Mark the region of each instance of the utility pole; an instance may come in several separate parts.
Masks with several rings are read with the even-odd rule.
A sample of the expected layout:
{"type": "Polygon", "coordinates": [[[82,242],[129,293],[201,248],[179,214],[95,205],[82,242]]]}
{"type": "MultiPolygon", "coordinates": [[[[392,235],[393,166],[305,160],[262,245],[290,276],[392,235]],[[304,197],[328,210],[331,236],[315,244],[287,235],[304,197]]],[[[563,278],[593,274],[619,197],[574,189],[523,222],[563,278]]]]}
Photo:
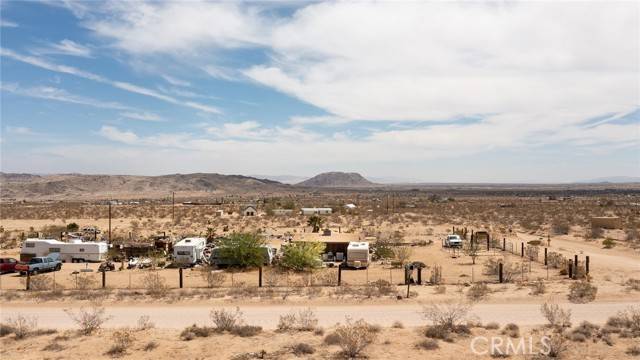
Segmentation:
{"type": "Polygon", "coordinates": [[[108,219],[109,217],[108,224],[108,237],[107,244],[110,245],[111,241],[111,222],[112,212],[111,210],[112,202],[113,201],[109,200],[108,209],[108,219]]]}
{"type": "Polygon", "coordinates": [[[172,192],[172,223],[175,224],[175,209],[174,211],[175,205],[175,192],[172,192]]]}

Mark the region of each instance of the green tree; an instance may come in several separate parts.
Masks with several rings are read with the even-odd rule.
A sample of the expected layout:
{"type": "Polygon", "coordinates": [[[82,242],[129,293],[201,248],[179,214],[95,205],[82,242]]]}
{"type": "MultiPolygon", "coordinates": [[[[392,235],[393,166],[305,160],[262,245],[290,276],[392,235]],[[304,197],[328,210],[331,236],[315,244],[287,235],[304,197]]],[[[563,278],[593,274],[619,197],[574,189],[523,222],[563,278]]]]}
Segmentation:
{"type": "Polygon", "coordinates": [[[281,267],[299,271],[316,268],[321,266],[321,255],[324,250],[325,246],[324,244],[316,242],[296,242],[283,247],[283,253],[280,262],[281,267]]]}
{"type": "Polygon", "coordinates": [[[310,216],[307,222],[308,226],[311,226],[314,233],[319,232],[320,229],[324,223],[324,219],[316,215],[310,216]]]}
{"type": "Polygon", "coordinates": [[[233,233],[220,241],[220,256],[229,260],[234,264],[242,268],[253,267],[258,267],[262,265],[264,261],[264,251],[261,246],[265,245],[265,240],[257,234],[253,233],[233,233]]]}
{"type": "Polygon", "coordinates": [[[74,232],[78,231],[79,227],[79,225],[77,223],[73,222],[71,223],[69,223],[66,227],[67,231],[74,232]]]}

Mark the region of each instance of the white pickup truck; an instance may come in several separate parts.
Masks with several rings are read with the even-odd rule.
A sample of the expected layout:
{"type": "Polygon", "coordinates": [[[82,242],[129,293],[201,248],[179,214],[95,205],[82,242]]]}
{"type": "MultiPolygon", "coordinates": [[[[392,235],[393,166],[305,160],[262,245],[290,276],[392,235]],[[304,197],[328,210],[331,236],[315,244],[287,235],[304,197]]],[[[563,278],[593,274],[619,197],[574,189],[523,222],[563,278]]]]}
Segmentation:
{"type": "Polygon", "coordinates": [[[450,234],[449,236],[448,234],[444,242],[444,246],[447,247],[462,247],[463,242],[460,236],[456,234],[450,234]]]}

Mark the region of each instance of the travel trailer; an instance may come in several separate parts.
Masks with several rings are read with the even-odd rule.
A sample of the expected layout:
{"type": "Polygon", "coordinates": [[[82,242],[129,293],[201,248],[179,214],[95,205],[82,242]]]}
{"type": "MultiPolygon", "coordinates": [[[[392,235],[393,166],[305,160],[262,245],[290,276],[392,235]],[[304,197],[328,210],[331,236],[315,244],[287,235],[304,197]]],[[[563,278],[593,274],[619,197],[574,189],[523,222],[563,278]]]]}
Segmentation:
{"type": "Polygon", "coordinates": [[[194,265],[199,261],[203,259],[203,252],[205,248],[206,244],[206,238],[186,238],[176,243],[173,247],[173,253],[175,262],[184,265],[194,265]]]}
{"type": "Polygon", "coordinates": [[[54,239],[27,239],[22,245],[20,257],[20,261],[28,261],[34,257],[44,257],[52,253],[59,253],[61,262],[99,262],[105,260],[108,252],[108,245],[104,242],[85,242],[75,239],[70,242],[64,242],[54,239]]]}
{"type": "Polygon", "coordinates": [[[368,267],[370,261],[369,246],[369,242],[350,242],[347,248],[347,266],[355,268],[364,268],[368,267]]]}

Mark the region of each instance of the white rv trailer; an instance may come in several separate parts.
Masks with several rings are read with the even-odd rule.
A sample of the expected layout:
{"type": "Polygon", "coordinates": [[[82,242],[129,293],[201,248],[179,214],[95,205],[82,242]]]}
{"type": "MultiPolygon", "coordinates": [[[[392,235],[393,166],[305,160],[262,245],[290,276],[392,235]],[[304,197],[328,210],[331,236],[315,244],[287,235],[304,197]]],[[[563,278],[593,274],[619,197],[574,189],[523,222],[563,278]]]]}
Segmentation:
{"type": "Polygon", "coordinates": [[[105,260],[108,250],[108,245],[104,242],[83,242],[80,240],[73,240],[69,243],[60,241],[55,239],[38,239],[30,238],[25,241],[22,246],[20,255],[21,261],[27,261],[33,257],[43,257],[53,253],[59,253],[61,262],[99,262],[105,260]]]}
{"type": "Polygon", "coordinates": [[[303,215],[324,215],[331,214],[332,212],[332,208],[324,207],[317,208],[315,207],[313,208],[301,208],[300,213],[303,215]]]}
{"type": "Polygon", "coordinates": [[[185,265],[192,265],[199,261],[203,259],[203,252],[205,248],[206,242],[206,238],[185,238],[174,245],[173,249],[174,253],[174,258],[177,263],[185,265]]]}
{"type": "Polygon", "coordinates": [[[369,242],[350,242],[347,248],[347,266],[355,268],[364,268],[368,267],[370,261],[369,246],[369,242]]]}

